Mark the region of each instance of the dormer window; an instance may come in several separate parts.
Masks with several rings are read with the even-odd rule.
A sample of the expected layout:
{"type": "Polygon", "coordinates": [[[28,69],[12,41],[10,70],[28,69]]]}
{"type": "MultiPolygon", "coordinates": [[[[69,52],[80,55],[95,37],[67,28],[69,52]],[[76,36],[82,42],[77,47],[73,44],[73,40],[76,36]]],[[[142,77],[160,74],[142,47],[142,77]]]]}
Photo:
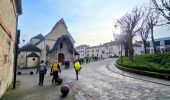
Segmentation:
{"type": "Polygon", "coordinates": [[[160,41],[160,45],[165,45],[164,41],[160,41]]]}
{"type": "Polygon", "coordinates": [[[150,42],[150,46],[153,46],[153,44],[154,43],[150,42]]]}

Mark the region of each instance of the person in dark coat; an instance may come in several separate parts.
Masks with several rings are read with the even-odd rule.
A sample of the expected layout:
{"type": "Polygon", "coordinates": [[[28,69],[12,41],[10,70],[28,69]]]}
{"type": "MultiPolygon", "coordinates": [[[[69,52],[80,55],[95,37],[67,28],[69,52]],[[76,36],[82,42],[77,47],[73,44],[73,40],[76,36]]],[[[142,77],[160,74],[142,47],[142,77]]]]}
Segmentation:
{"type": "Polygon", "coordinates": [[[66,69],[70,67],[70,61],[68,59],[64,62],[65,66],[66,69]]]}
{"type": "Polygon", "coordinates": [[[39,85],[42,86],[43,86],[44,79],[44,75],[45,75],[47,70],[46,65],[45,65],[43,60],[42,60],[40,65],[39,65],[37,69],[36,74],[39,72],[39,85]]]}

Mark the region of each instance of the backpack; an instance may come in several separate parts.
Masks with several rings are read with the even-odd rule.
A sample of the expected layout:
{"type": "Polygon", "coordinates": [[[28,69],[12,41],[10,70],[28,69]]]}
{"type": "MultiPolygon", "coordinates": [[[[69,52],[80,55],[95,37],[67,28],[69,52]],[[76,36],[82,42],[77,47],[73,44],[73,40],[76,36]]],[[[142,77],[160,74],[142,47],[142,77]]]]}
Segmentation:
{"type": "Polygon", "coordinates": [[[45,73],[46,67],[44,65],[40,65],[39,71],[42,72],[44,71],[45,73]]]}
{"type": "Polygon", "coordinates": [[[80,70],[80,64],[81,63],[77,62],[75,64],[75,70],[80,70]]]}
{"type": "Polygon", "coordinates": [[[58,68],[58,64],[56,63],[54,64],[53,65],[52,71],[53,70],[54,71],[58,71],[59,69],[58,68]]]}

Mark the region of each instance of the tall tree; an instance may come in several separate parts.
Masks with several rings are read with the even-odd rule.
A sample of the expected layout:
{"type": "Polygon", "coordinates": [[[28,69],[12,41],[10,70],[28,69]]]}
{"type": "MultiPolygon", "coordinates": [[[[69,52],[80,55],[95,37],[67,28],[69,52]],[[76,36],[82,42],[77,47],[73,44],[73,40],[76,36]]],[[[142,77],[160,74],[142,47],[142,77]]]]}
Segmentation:
{"type": "Polygon", "coordinates": [[[146,48],[146,44],[148,37],[150,28],[149,28],[147,24],[146,26],[145,20],[142,21],[145,21],[141,23],[143,23],[138,33],[139,33],[140,36],[142,41],[143,41],[144,51],[145,55],[147,52],[146,48]]]}
{"type": "Polygon", "coordinates": [[[128,41],[126,37],[126,34],[125,34],[121,33],[123,34],[118,34],[114,36],[115,38],[114,39],[117,45],[119,45],[121,48],[121,54],[123,50],[122,50],[123,48],[125,52],[125,56],[128,57],[129,55],[129,51],[128,53],[129,50],[128,41]]]}
{"type": "Polygon", "coordinates": [[[143,13],[142,10],[136,7],[136,8],[133,9],[131,13],[127,13],[126,15],[121,17],[117,22],[122,28],[122,31],[123,29],[125,33],[126,31],[126,36],[128,37],[126,37],[128,41],[129,47],[129,58],[132,62],[133,60],[133,56],[134,52],[133,47],[133,38],[139,30],[138,26],[139,22],[142,18],[143,17],[143,13]]]}
{"type": "Polygon", "coordinates": [[[167,18],[168,23],[167,21],[167,24],[170,24],[170,0],[151,0],[153,3],[155,7],[161,14],[166,20],[167,18]]]}
{"type": "Polygon", "coordinates": [[[152,9],[152,5],[151,2],[149,7],[146,7],[149,9],[146,9],[146,15],[147,13],[146,18],[147,26],[149,27],[151,36],[152,43],[154,51],[155,54],[157,52],[156,49],[154,38],[154,27],[157,25],[159,18],[160,13],[156,10],[154,9],[152,9]]]}

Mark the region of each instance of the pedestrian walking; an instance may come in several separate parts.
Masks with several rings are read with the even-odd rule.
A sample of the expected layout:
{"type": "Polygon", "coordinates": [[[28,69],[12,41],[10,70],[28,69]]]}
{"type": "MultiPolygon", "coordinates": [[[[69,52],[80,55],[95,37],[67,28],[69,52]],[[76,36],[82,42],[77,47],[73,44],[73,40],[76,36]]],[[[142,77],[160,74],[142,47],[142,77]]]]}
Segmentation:
{"type": "Polygon", "coordinates": [[[46,65],[45,65],[43,60],[42,60],[40,65],[39,65],[37,69],[36,74],[39,72],[39,85],[42,86],[43,86],[44,79],[44,75],[45,75],[47,70],[46,65]]]}
{"type": "Polygon", "coordinates": [[[54,80],[56,84],[57,82],[58,76],[59,78],[58,72],[61,72],[60,66],[57,60],[55,60],[55,61],[51,68],[51,73],[53,76],[52,81],[52,85],[54,82],[54,80]]]}
{"type": "Polygon", "coordinates": [[[76,78],[78,81],[78,72],[80,71],[81,67],[80,62],[77,60],[74,65],[74,67],[76,74],[76,78]]]}
{"type": "Polygon", "coordinates": [[[70,62],[67,58],[64,64],[65,64],[65,67],[66,69],[70,67],[70,62]]]}

